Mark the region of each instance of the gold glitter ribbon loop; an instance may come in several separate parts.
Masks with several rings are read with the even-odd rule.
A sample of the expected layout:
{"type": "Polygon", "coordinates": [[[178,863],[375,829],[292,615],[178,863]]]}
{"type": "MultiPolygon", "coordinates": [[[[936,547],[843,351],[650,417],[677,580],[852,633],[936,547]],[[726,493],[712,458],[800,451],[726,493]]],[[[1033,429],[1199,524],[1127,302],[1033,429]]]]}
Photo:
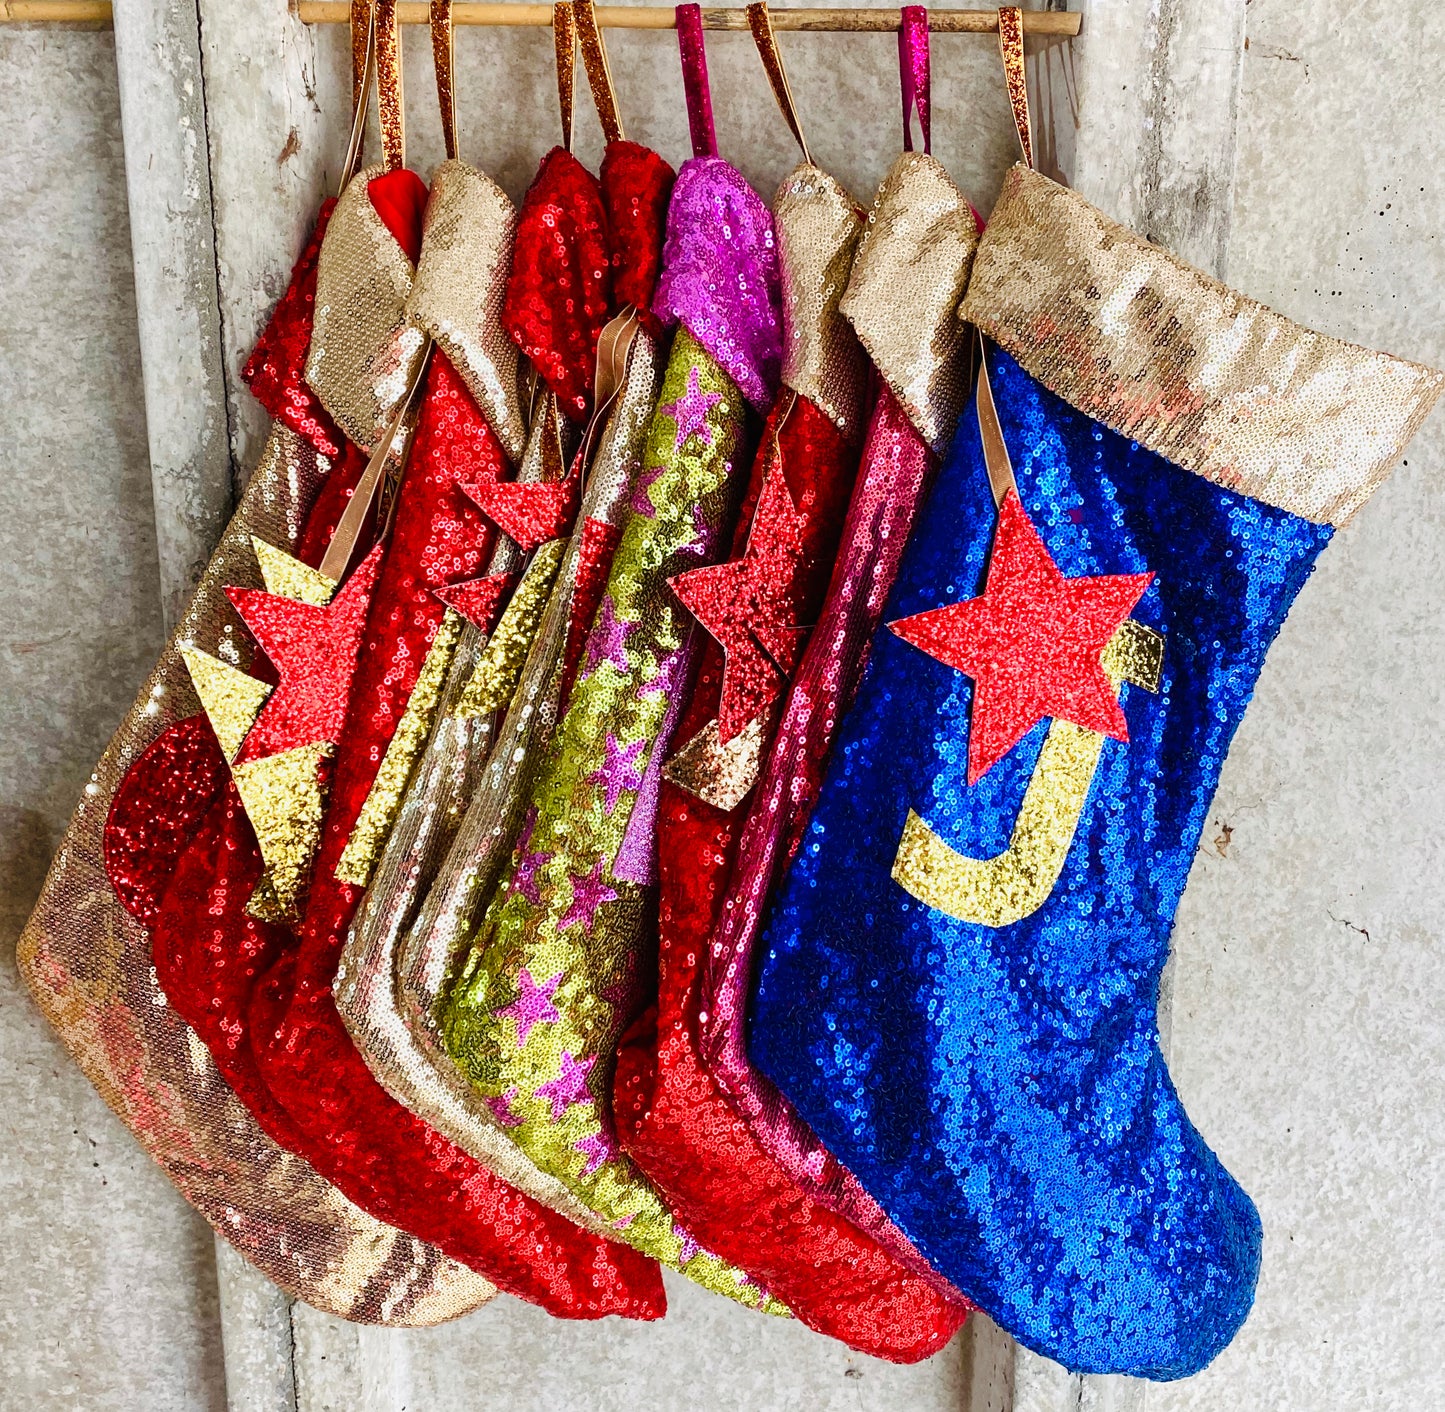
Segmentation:
{"type": "Polygon", "coordinates": [[[446,157],[450,160],[456,160],[458,149],[458,140],[454,98],[454,28],[452,10],[453,0],[431,0],[429,15],[434,67],[446,157]]]}
{"type": "Polygon", "coordinates": [[[378,101],[384,164],[389,172],[405,167],[405,134],[400,32],[397,14],[397,0],[376,0],[375,16],[378,101]]]}
{"type": "Polygon", "coordinates": [[[596,16],[593,0],[575,0],[572,7],[585,70],[604,136],[609,143],[625,140],[619,113],[615,90],[606,48],[596,16]]]}
{"type": "Polygon", "coordinates": [[[748,23],[779,108],[800,149],[805,163],[813,165],[776,38],[767,0],[754,0],[746,8],[748,23]]]}
{"type": "Polygon", "coordinates": [[[553,7],[553,32],[559,103],[564,149],[570,152],[572,147],[575,80],[576,29],[574,12],[570,0],[557,0],[553,7]]]}
{"type": "Polygon", "coordinates": [[[1025,161],[1031,168],[1034,164],[1033,138],[1027,90],[1024,47],[1022,9],[1015,7],[1003,7],[998,10],[998,28],[1000,49],[1011,108],[1020,145],[1025,161]]]}
{"type": "Polygon", "coordinates": [[[369,48],[373,40],[373,0],[351,0],[349,15],[352,74],[352,115],[354,121],[358,112],[364,108],[367,96],[365,74],[369,48]]]}

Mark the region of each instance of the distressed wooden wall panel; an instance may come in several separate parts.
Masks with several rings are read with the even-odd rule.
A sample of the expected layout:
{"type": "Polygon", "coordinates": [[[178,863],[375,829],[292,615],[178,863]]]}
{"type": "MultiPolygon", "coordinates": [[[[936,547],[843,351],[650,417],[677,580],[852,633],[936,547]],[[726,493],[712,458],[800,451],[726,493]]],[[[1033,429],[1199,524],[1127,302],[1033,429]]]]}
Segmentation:
{"type": "Polygon", "coordinates": [[[14,965],[15,944],[76,797],[163,640],[149,466],[140,379],[113,42],[109,33],[0,29],[0,122],[8,137],[0,162],[0,247],[6,251],[0,305],[0,439],[6,451],[0,483],[0,1102],[5,1113],[0,1156],[0,1401],[6,1408],[216,1412],[225,1405],[211,1234],[91,1088],[29,1000],[14,965]]]}

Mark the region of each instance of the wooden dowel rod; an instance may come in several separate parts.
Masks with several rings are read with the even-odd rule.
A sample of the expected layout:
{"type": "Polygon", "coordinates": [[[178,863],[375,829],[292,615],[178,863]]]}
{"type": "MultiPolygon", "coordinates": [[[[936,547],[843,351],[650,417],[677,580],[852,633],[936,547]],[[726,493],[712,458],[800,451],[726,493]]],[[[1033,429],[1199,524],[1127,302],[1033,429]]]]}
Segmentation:
{"type": "MultiPolygon", "coordinates": [[[[901,17],[898,9],[841,8],[771,8],[774,29],[790,31],[887,32],[899,29],[901,17]]],[[[473,3],[461,0],[453,6],[453,20],[457,26],[551,26],[551,4],[473,3]]],[[[596,7],[600,25],[618,29],[674,30],[674,9],[666,6],[620,5],[596,7]]],[[[936,32],[996,33],[998,12],[994,9],[971,10],[929,10],[930,29],[936,32]]],[[[1025,33],[1067,37],[1079,34],[1081,17],[1078,12],[1025,10],[1023,18],[1025,33]]],[[[349,20],[348,0],[297,0],[298,16],[307,23],[341,23],[349,20]]],[[[749,26],[744,8],[703,8],[704,29],[746,31],[749,26]]],[[[426,24],[429,18],[427,4],[404,0],[397,7],[399,21],[410,24],[426,24]]]]}
{"type": "MultiPolygon", "coordinates": [[[[852,32],[896,32],[901,17],[898,9],[772,9],[775,29],[789,31],[852,32]]],[[[112,21],[111,0],[0,0],[0,22],[108,24],[112,21]]],[[[465,3],[454,5],[453,18],[457,26],[549,26],[553,18],[550,4],[465,3]]],[[[669,6],[598,6],[597,15],[602,26],[617,29],[669,30],[675,28],[674,11],[669,6]]],[[[988,33],[997,31],[997,10],[929,10],[930,29],[939,33],[988,33]]],[[[1080,33],[1081,17],[1078,12],[1025,10],[1024,32],[1037,36],[1070,37],[1080,33]]],[[[349,17],[348,0],[299,0],[295,7],[301,21],[314,24],[345,23],[349,17]]],[[[749,27],[742,8],[703,9],[703,25],[708,30],[743,31],[749,27]]],[[[405,0],[396,7],[402,24],[427,24],[428,5],[414,0],[405,0]]]]}
{"type": "Polygon", "coordinates": [[[99,25],[109,25],[112,21],[112,8],[110,0],[0,0],[0,22],[29,23],[73,23],[99,25]]]}

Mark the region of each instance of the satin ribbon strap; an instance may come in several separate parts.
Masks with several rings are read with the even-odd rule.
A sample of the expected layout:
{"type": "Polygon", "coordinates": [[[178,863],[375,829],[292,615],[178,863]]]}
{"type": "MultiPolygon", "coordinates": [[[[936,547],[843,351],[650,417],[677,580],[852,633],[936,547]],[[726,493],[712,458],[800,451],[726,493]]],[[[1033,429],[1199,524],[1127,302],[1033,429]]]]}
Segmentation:
{"type": "Polygon", "coordinates": [[[675,18],[693,155],[697,157],[718,155],[707,67],[701,8],[698,3],[686,3],[675,6],[675,18]]]}
{"type": "Polygon", "coordinates": [[[1027,91],[1024,48],[1022,10],[1016,7],[998,9],[998,28],[1000,47],[1010,104],[1023,157],[1029,167],[1034,167],[1034,157],[1031,119],[1027,91]]]}
{"type": "Polygon", "coordinates": [[[1001,505],[1009,489],[1017,492],[1017,484],[993,397],[988,369],[986,345],[981,334],[977,338],[978,373],[976,401],[976,410],[985,467],[996,506],[1001,505]]]}
{"type": "Polygon", "coordinates": [[[553,7],[553,30],[560,113],[564,149],[570,152],[572,147],[575,74],[576,31],[574,11],[570,0],[557,0],[553,7]]]}
{"type": "Polygon", "coordinates": [[[371,0],[353,0],[350,15],[353,70],[353,95],[352,126],[346,155],[337,189],[339,194],[349,183],[359,164],[364,143],[368,106],[376,72],[375,53],[375,11],[371,0]]]}
{"type": "Polygon", "coordinates": [[[927,7],[920,5],[909,5],[902,8],[898,41],[903,115],[904,151],[913,151],[912,119],[916,108],[925,154],[931,154],[931,89],[930,34],[927,7]]]}
{"type": "Polygon", "coordinates": [[[456,160],[458,149],[457,129],[454,102],[454,28],[452,18],[452,0],[431,0],[429,14],[434,66],[446,156],[450,160],[456,160]]]}
{"type": "MultiPolygon", "coordinates": [[[[367,465],[339,519],[320,566],[323,575],[338,583],[344,578],[353,559],[369,513],[387,481],[387,470],[394,457],[398,460],[397,475],[404,470],[415,426],[413,418],[429,361],[430,344],[427,353],[418,360],[407,389],[391,421],[374,446],[367,465]],[[406,436],[402,447],[398,450],[397,443],[405,430],[406,436]]],[[[389,527],[383,510],[379,540],[389,527]]]]}
{"type": "Polygon", "coordinates": [[[597,112],[606,140],[610,143],[625,140],[619,113],[609,61],[592,0],[574,0],[573,11],[585,69],[597,112]]]}
{"type": "Polygon", "coordinates": [[[812,161],[798,116],[780,51],[777,44],[767,0],[754,0],[746,8],[748,23],[778,105],[800,149],[805,162],[812,166],[812,161]]]}
{"type": "Polygon", "coordinates": [[[375,18],[376,28],[376,59],[379,113],[384,165],[389,172],[404,168],[406,159],[400,35],[397,12],[397,0],[376,0],[375,18]]]}

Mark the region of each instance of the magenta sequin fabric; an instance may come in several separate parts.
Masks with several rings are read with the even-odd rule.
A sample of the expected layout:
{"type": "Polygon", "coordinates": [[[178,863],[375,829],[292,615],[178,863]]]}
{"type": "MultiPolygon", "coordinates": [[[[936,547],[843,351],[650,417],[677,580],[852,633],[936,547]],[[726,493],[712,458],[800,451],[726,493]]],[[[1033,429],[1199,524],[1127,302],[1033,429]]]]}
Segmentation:
{"type": "Polygon", "coordinates": [[[662,275],[654,304],[654,312],[668,324],[680,321],[728,374],[757,412],[767,413],[781,372],[782,318],[778,256],[772,213],[735,168],[718,157],[700,157],[687,161],[680,170],[670,205],[662,275]]]}

